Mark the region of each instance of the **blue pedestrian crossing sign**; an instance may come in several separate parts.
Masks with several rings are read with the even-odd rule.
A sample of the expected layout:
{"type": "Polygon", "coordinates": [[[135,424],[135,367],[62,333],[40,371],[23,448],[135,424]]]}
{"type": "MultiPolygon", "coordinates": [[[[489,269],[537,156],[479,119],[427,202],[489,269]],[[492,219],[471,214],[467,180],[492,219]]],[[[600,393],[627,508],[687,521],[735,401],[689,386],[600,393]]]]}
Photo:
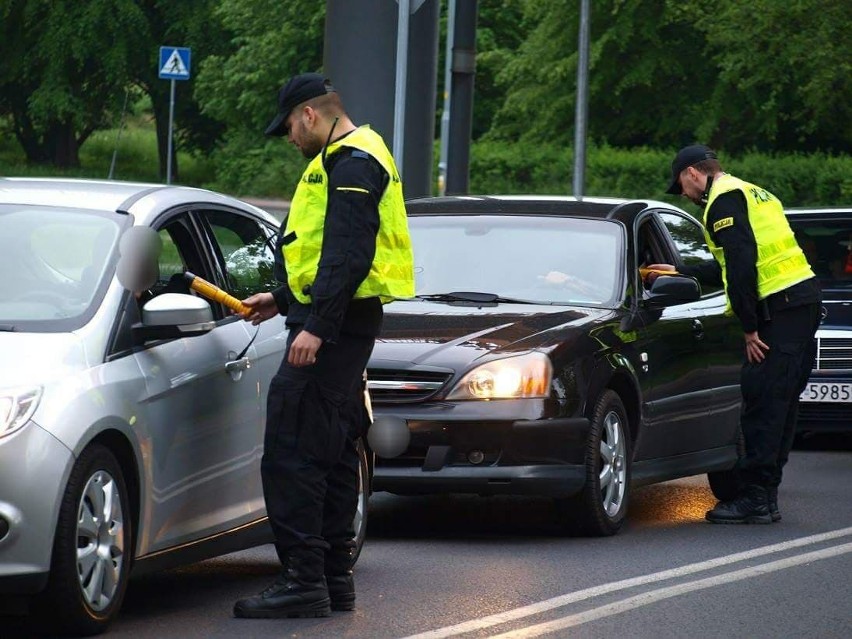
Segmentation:
{"type": "Polygon", "coordinates": [[[161,46],[159,60],[159,79],[182,80],[190,80],[190,75],[191,49],[184,47],[175,47],[161,46]]]}

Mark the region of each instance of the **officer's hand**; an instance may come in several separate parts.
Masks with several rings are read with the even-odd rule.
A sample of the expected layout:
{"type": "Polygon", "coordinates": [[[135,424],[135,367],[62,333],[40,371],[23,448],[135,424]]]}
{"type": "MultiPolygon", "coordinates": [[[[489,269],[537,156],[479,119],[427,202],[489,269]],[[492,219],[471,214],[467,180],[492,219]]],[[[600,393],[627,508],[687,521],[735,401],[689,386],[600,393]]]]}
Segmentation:
{"type": "Polygon", "coordinates": [[[251,308],[251,313],[243,318],[251,322],[254,326],[273,317],[278,314],[278,309],[273,296],[268,292],[263,292],[251,296],[243,300],[242,303],[251,308]]]}
{"type": "Polygon", "coordinates": [[[765,352],[768,352],[769,346],[761,340],[757,331],[744,334],[746,345],[746,355],[749,362],[755,364],[761,363],[765,358],[765,352]]]}
{"type": "Polygon", "coordinates": [[[321,338],[305,330],[300,331],[291,344],[288,355],[288,363],[293,366],[298,367],[312,365],[316,363],[316,355],[323,341],[321,338]]]}

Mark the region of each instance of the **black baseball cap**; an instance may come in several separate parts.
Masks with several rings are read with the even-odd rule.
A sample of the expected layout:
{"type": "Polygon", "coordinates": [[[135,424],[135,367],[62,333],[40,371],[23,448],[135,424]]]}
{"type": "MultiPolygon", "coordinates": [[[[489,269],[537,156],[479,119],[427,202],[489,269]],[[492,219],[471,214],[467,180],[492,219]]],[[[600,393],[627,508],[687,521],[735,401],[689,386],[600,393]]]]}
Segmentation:
{"type": "Polygon", "coordinates": [[[283,136],[287,134],[286,121],[292,110],[298,105],[306,101],[335,91],[329,80],[319,73],[304,73],[293,77],[278,91],[278,113],[266,129],[264,135],[273,136],[283,136]]]}
{"type": "Polygon", "coordinates": [[[677,154],[671,165],[672,175],[672,181],[666,193],[678,195],[682,194],[682,188],[679,177],[681,172],[688,167],[707,159],[717,159],[716,153],[711,149],[704,145],[697,144],[684,147],[677,154]]]}

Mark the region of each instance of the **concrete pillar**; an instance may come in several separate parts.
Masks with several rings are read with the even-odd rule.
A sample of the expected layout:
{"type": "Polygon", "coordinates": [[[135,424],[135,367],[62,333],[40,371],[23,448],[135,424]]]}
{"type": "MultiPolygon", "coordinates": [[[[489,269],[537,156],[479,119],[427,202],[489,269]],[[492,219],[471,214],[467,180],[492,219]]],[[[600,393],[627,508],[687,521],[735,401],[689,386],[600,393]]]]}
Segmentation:
{"type": "MultiPolygon", "coordinates": [[[[385,140],[389,148],[393,148],[396,53],[398,6],[396,0],[327,0],[324,51],[324,73],[329,77],[341,96],[348,112],[356,124],[370,124],[385,140]]],[[[407,73],[404,158],[396,160],[402,166],[404,193],[407,198],[432,195],[432,173],[435,127],[439,0],[411,0],[407,73]]]]}

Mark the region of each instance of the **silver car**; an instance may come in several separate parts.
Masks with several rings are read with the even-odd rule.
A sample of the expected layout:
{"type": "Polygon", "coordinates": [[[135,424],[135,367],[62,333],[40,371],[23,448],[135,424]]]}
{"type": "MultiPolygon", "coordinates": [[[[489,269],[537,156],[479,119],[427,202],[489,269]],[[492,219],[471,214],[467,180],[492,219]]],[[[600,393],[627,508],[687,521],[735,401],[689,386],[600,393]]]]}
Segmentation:
{"type": "MultiPolygon", "coordinates": [[[[132,570],[134,574],[190,562],[271,541],[260,481],[267,387],[282,358],[287,335],[283,317],[253,327],[222,306],[192,294],[183,275],[187,270],[239,297],[274,287],[272,243],[278,224],[272,216],[246,203],[206,190],[161,185],[75,180],[0,179],[0,554],[0,599],[25,595],[33,610],[47,610],[66,633],[90,634],[104,630],[117,614],[132,570]],[[123,288],[116,274],[123,234],[133,226],[151,227],[162,243],[153,286],[134,295],[123,288]]],[[[365,529],[369,461],[362,449],[362,478],[356,527],[360,549],[365,529]]]]}

